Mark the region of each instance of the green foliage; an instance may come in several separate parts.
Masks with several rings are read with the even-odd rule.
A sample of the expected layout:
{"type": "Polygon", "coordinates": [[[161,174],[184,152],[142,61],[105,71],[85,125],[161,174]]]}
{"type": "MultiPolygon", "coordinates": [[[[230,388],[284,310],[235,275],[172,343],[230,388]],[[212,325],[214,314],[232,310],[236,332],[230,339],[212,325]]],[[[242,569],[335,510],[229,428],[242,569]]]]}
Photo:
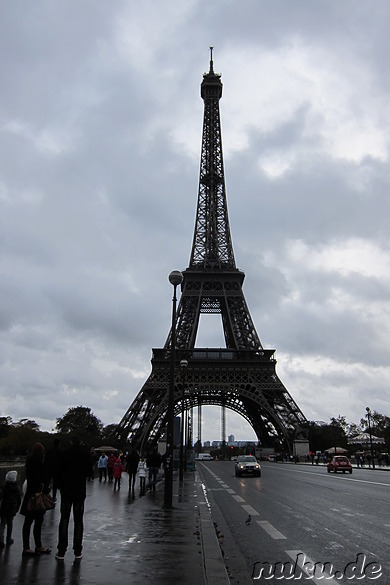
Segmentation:
{"type": "Polygon", "coordinates": [[[63,434],[78,434],[82,439],[86,436],[100,436],[104,424],[92,413],[90,408],[81,406],[77,406],[68,409],[67,413],[62,417],[56,418],[56,427],[57,431],[63,434]]]}
{"type": "Polygon", "coordinates": [[[311,451],[315,452],[318,451],[322,452],[333,447],[340,447],[347,448],[347,436],[343,427],[338,419],[332,418],[329,424],[322,422],[321,423],[312,421],[309,424],[309,442],[311,451]]]}
{"type": "Polygon", "coordinates": [[[104,445],[109,445],[118,448],[121,446],[121,442],[119,438],[118,428],[118,424],[111,424],[106,426],[102,429],[101,436],[101,440],[104,445]]]}
{"type": "Polygon", "coordinates": [[[9,433],[12,427],[13,422],[11,417],[7,416],[8,417],[0,417],[0,439],[6,437],[9,433]]]}
{"type": "MultiPolygon", "coordinates": [[[[387,448],[390,448],[390,417],[379,413],[377,411],[373,411],[370,415],[371,427],[371,431],[373,435],[384,439],[386,444],[387,448]]],[[[366,417],[361,419],[360,423],[364,432],[369,432],[369,428],[367,414],[366,417]]]]}
{"type": "Polygon", "coordinates": [[[34,443],[39,442],[45,446],[49,444],[51,437],[50,433],[40,431],[37,422],[26,419],[21,419],[20,421],[10,425],[6,436],[2,437],[0,440],[0,455],[5,456],[23,456],[30,452],[34,443]]]}

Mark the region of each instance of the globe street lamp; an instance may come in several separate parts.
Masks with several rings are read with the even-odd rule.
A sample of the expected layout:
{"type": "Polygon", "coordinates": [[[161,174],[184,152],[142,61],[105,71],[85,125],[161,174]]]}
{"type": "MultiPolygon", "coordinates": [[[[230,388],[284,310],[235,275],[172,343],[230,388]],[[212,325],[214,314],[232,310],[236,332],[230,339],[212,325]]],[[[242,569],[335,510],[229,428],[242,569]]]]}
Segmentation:
{"type": "Polygon", "coordinates": [[[368,420],[369,435],[370,441],[370,446],[371,456],[373,468],[374,470],[375,468],[374,454],[373,447],[372,437],[371,422],[371,411],[369,407],[366,407],[367,416],[368,420]]]}
{"type": "Polygon", "coordinates": [[[179,473],[179,481],[183,482],[184,476],[184,468],[185,464],[183,460],[183,451],[184,429],[184,414],[185,410],[184,406],[185,392],[185,379],[186,369],[188,365],[188,361],[184,359],[180,360],[180,365],[182,373],[182,387],[181,410],[181,423],[180,438],[179,473]]]}
{"type": "Polygon", "coordinates": [[[170,374],[168,396],[167,419],[166,463],[165,477],[164,498],[164,508],[172,509],[173,477],[173,451],[174,417],[174,395],[175,373],[175,356],[176,334],[176,304],[177,300],[176,295],[177,286],[181,284],[183,280],[183,276],[180,271],[174,270],[169,275],[169,282],[173,285],[172,314],[171,339],[170,374]]]}

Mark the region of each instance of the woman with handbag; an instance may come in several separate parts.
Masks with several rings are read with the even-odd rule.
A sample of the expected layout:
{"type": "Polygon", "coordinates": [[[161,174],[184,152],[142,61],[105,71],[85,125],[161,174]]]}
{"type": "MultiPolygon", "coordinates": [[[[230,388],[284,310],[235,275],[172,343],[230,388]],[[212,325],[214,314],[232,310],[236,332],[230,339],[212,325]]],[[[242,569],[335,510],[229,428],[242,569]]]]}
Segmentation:
{"type": "Polygon", "coordinates": [[[45,510],[31,510],[31,503],[29,506],[29,501],[35,494],[43,491],[49,493],[48,483],[45,472],[44,457],[44,446],[40,443],[35,443],[30,454],[26,460],[26,474],[27,486],[20,512],[25,518],[22,530],[23,546],[23,556],[34,556],[40,554],[49,554],[52,549],[42,546],[41,533],[45,510]],[[30,532],[33,524],[33,533],[35,544],[35,550],[30,547],[30,532]]]}

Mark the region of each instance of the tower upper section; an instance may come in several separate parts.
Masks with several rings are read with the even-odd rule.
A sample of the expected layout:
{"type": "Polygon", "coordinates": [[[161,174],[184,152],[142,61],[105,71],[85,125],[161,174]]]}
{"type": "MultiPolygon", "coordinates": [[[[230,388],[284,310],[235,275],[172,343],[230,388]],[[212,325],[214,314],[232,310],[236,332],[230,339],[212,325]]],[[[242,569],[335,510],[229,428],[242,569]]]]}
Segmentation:
{"type": "Polygon", "coordinates": [[[212,46],[210,52],[210,71],[204,74],[201,86],[201,96],[204,101],[204,112],[200,170],[197,210],[192,249],[189,268],[197,270],[222,271],[227,270],[236,270],[228,217],[224,172],[219,104],[222,94],[222,87],[221,76],[213,71],[212,46]]]}

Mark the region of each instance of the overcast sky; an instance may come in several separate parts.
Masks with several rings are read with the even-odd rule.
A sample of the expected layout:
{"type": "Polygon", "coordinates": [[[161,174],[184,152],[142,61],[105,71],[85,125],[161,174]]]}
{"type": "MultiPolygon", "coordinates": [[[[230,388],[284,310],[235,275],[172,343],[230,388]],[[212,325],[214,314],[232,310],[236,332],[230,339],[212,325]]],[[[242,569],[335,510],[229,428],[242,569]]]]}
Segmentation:
{"type": "MultiPolygon", "coordinates": [[[[103,1],[14,0],[2,3],[0,18],[0,273],[0,416],[35,419],[45,431],[54,429],[56,419],[73,406],[88,406],[105,424],[118,423],[151,372],[151,348],[163,347],[170,327],[172,290],[167,274],[189,265],[197,201],[203,109],[200,90],[203,73],[209,69],[209,46],[214,45],[214,70],[222,74],[223,96],[220,103],[227,197],[236,265],[245,272],[244,293],[263,346],[276,349],[277,373],[308,419],[326,421],[339,414],[356,423],[364,416],[366,406],[390,416],[390,202],[390,74],[389,0],[240,0],[184,0],[103,1]]],[[[223,346],[220,320],[202,318],[197,346],[223,346]]],[[[254,439],[253,432],[241,417],[228,413],[227,432],[239,439],[254,439]]],[[[220,439],[214,419],[220,410],[205,409],[202,439],[220,439]]]]}

